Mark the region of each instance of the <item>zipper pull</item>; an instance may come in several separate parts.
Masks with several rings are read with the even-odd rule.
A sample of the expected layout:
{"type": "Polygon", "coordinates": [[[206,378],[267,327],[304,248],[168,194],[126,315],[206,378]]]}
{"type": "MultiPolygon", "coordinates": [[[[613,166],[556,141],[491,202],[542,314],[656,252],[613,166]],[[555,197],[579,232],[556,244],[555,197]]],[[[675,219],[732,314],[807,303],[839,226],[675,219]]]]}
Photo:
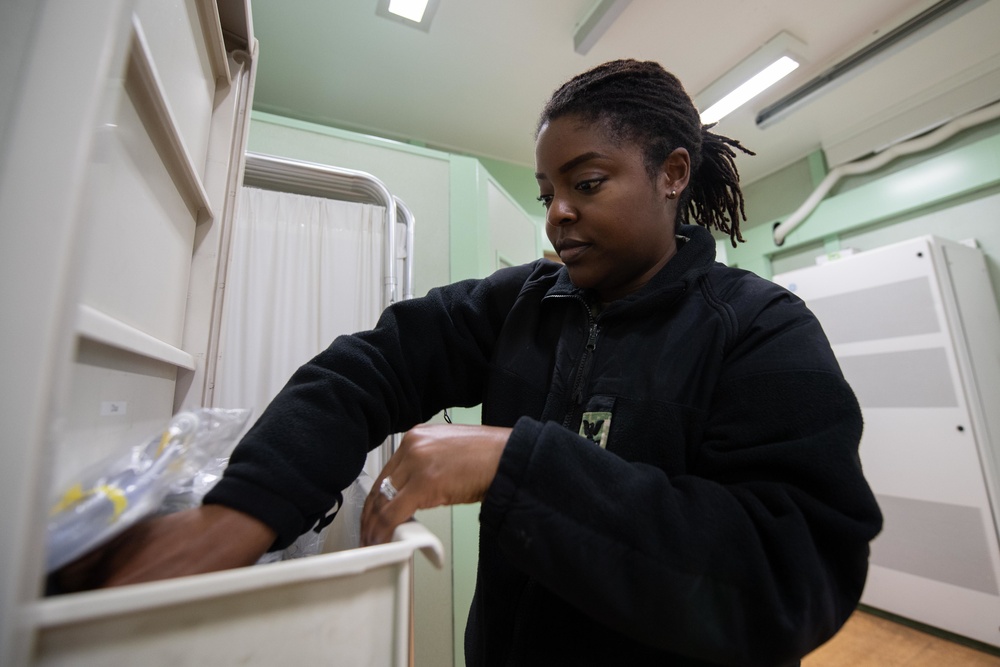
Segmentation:
{"type": "Polygon", "coordinates": [[[578,408],[583,403],[583,388],[587,375],[588,377],[593,354],[596,349],[596,343],[599,332],[599,328],[596,322],[592,319],[590,323],[589,333],[587,342],[585,346],[585,352],[581,361],[576,382],[576,387],[573,397],[573,401],[578,408]]]}
{"type": "Polygon", "coordinates": [[[586,346],[587,351],[591,353],[596,349],[596,342],[599,332],[599,328],[596,322],[592,320],[590,326],[589,337],[586,346]]]}

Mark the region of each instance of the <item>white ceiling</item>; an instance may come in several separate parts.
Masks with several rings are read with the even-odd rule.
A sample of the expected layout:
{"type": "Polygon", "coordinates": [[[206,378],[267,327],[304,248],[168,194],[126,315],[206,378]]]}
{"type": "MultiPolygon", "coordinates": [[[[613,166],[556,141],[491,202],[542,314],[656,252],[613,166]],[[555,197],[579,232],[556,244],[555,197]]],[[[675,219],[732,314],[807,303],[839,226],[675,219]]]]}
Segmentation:
{"type": "Polygon", "coordinates": [[[787,118],[762,131],[754,122],[757,112],[893,28],[934,5],[938,0],[632,0],[586,56],[573,51],[574,29],[598,0],[441,0],[429,33],[375,15],[377,0],[252,0],[255,33],[261,45],[254,108],[288,116],[529,166],[533,165],[533,134],[539,110],[553,90],[571,76],[604,61],[622,57],[657,60],[683,80],[692,97],[783,29],[806,44],[806,63],[784,81],[720,123],[716,131],[738,139],[759,155],[738,160],[743,182],[752,182],[823,147],[848,160],[876,147],[886,136],[870,136],[877,128],[904,135],[1000,97],[1000,0],[971,0],[950,14],[943,26],[841,84],[787,118]]]}

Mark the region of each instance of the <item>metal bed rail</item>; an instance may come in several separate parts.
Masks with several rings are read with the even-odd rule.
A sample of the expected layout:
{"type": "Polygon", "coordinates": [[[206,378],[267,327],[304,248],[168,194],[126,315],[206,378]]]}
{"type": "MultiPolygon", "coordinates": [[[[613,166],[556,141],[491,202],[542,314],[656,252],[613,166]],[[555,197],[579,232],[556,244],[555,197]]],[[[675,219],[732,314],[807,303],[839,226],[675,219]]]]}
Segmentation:
{"type": "MultiPolygon", "coordinates": [[[[385,209],[384,222],[384,261],[382,309],[400,300],[414,298],[413,253],[415,220],[413,214],[399,198],[392,195],[381,180],[366,172],[253,152],[246,152],[243,183],[247,186],[346,201],[380,205],[385,209]],[[397,275],[397,224],[404,225],[406,251],[401,281],[397,275]]],[[[379,449],[382,466],[386,463],[398,446],[399,434],[393,434],[379,449]]]]}
{"type": "Polygon", "coordinates": [[[367,172],[251,152],[246,152],[243,185],[340,200],[381,205],[385,210],[385,268],[383,276],[383,308],[397,301],[413,297],[413,264],[412,257],[414,216],[399,198],[392,195],[381,180],[367,172]],[[396,259],[397,255],[396,224],[405,224],[406,251],[405,268],[402,283],[397,275],[396,259]]]}

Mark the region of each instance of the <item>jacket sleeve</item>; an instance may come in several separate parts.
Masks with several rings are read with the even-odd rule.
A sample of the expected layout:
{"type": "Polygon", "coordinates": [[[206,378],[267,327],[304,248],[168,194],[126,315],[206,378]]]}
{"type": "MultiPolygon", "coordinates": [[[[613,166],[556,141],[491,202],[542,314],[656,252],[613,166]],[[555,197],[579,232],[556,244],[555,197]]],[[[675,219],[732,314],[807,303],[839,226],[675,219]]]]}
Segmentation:
{"type": "Polygon", "coordinates": [[[861,470],[857,450],[862,428],[860,409],[835,360],[819,324],[796,298],[775,292],[756,312],[729,312],[738,323],[713,394],[700,442],[695,444],[686,473],[668,477],[660,468],[626,461],[598,447],[581,445],[579,436],[555,424],[523,418],[516,425],[482,509],[483,527],[496,532],[505,557],[598,622],[651,646],[719,664],[770,665],[791,663],[833,635],[855,608],[867,573],[868,544],[881,527],[881,516],[861,470]]]}
{"type": "Polygon", "coordinates": [[[339,502],[339,493],[359,475],[368,452],[390,435],[427,420],[445,407],[474,405],[480,402],[486,368],[498,329],[533,265],[504,269],[488,279],[464,281],[431,291],[426,297],[400,302],[386,309],[374,330],[337,338],[327,349],[299,368],[236,447],[222,480],[206,495],[204,503],[220,503],[258,518],[279,533],[272,549],[283,548],[314,526],[339,502]]]}

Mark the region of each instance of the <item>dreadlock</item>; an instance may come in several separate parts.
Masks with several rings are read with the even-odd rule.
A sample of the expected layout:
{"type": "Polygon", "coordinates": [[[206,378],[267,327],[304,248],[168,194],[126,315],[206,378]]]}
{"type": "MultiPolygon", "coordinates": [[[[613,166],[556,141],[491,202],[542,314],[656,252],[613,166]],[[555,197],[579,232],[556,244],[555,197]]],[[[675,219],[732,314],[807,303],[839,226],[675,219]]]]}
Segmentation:
{"type": "Polygon", "coordinates": [[[749,155],[755,155],[737,141],[711,132],[713,125],[703,125],[692,101],[677,78],[653,61],[619,60],[606,63],[574,77],[557,90],[543,109],[538,128],[559,117],[572,115],[601,124],[615,142],[630,141],[643,147],[645,165],[652,179],[672,151],[682,146],[689,152],[691,163],[690,185],[682,195],[678,206],[677,225],[693,221],[709,229],[714,228],[730,237],[733,247],[743,240],[739,227],[741,219],[745,221],[744,201],[735,160],[737,149],[749,155]]]}

